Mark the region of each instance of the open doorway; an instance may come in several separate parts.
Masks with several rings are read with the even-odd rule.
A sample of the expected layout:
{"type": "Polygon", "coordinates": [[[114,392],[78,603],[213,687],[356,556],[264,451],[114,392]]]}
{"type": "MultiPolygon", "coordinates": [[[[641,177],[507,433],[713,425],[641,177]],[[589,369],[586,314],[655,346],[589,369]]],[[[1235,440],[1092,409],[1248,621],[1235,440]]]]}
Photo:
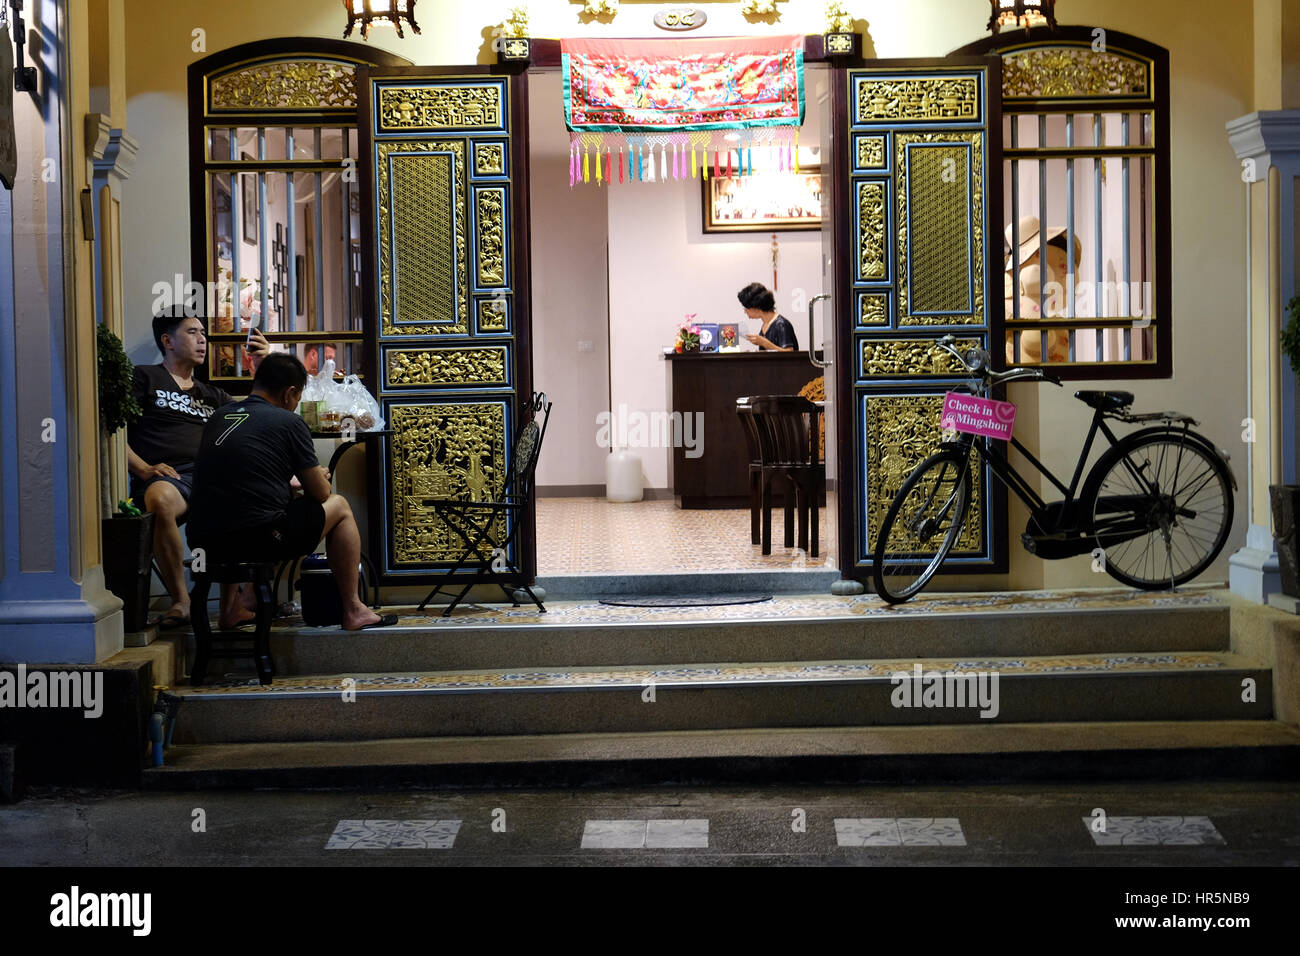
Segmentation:
{"type": "Polygon", "coordinates": [[[808,357],[834,356],[831,302],[820,302],[810,340],[809,309],[815,297],[831,291],[833,238],[828,67],[810,64],[805,73],[805,121],[798,138],[798,170],[782,170],[776,149],[751,148],[754,189],[731,192],[720,187],[743,177],[702,180],[685,169],[675,178],[669,152],[667,179],[631,182],[630,157],[613,144],[611,167],[597,184],[593,152],[587,181],[570,186],[570,136],[564,125],[560,71],[531,70],[528,83],[529,115],[533,382],[555,402],[537,475],[538,576],[834,571],[838,545],[835,442],[823,442],[828,489],[818,514],[818,551],[786,545],[780,496],[772,510],[771,553],[751,541],[747,454],[733,405],[740,395],[801,394],[824,404],[824,434],[835,435],[833,368],[821,369],[808,357]],[[762,320],[748,319],[736,293],[755,281],[773,291],[776,312],[794,326],[797,352],[759,355],[745,335],[759,333],[762,320]],[[672,352],[679,325],[700,325],[724,341],[727,326],[735,327],[737,354],[700,355],[684,363],[672,352]],[[810,196],[820,207],[820,217],[795,229],[788,222],[764,225],[752,199],[768,181],[790,199],[792,219],[806,218],[810,196]],[[607,487],[609,458],[621,452],[612,483],[640,490],[641,501],[613,503],[608,496],[628,497],[627,489],[607,487]],[[682,391],[687,373],[703,384],[682,391]],[[691,484],[707,468],[704,484],[691,484]]]}

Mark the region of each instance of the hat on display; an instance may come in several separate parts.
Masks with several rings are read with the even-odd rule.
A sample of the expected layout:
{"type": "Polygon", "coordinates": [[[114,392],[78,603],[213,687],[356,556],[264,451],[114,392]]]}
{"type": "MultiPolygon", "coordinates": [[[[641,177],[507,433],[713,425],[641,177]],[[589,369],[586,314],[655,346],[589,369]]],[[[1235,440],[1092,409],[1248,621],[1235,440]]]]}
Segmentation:
{"type": "MultiPolygon", "coordinates": [[[[1018,261],[1022,267],[1027,260],[1040,250],[1040,222],[1037,216],[1026,216],[1019,219],[1018,234],[1020,241],[1018,255],[1015,260],[1007,253],[1005,271],[1010,271],[1013,261],[1018,261]]],[[[1066,234],[1067,230],[1065,226],[1048,226],[1042,244],[1050,243],[1053,239],[1066,234]]],[[[1082,259],[1082,244],[1077,234],[1073,237],[1074,243],[1075,261],[1082,259]]],[[[1005,241],[1007,250],[1011,248],[1013,235],[1012,226],[1008,225],[1005,231],[1005,241]]]]}

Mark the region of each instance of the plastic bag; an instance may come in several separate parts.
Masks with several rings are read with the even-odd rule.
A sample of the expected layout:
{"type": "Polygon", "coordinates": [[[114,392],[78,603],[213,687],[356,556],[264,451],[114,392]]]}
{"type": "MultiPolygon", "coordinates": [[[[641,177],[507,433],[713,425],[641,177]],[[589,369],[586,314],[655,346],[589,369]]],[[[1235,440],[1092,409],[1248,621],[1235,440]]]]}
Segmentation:
{"type": "Polygon", "coordinates": [[[369,431],[382,429],[385,425],[377,401],[364,386],[356,375],[348,375],[338,387],[334,398],[338,402],[341,429],[347,430],[352,422],[357,431],[369,431]]]}
{"type": "Polygon", "coordinates": [[[329,359],[324,362],[318,374],[310,376],[304,387],[301,402],[322,402],[319,412],[319,428],[324,431],[367,431],[383,429],[384,423],[378,403],[355,375],[349,375],[340,382],[335,380],[335,360],[329,359]]]}
{"type": "Polygon", "coordinates": [[[326,400],[327,388],[334,386],[335,361],[329,358],[317,375],[309,375],[308,380],[302,391],[301,402],[322,401],[326,400]]]}

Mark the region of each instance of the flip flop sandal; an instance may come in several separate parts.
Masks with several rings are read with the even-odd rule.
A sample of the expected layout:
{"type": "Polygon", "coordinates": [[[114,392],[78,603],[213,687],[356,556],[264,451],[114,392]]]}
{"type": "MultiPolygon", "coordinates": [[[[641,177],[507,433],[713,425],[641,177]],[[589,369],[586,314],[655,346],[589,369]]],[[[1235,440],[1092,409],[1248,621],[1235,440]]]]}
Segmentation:
{"type": "Polygon", "coordinates": [[[156,622],[160,630],[175,630],[186,626],[191,623],[189,616],[183,616],[172,614],[167,614],[156,622]]]}
{"type": "Polygon", "coordinates": [[[398,615],[394,614],[387,614],[381,616],[379,620],[366,625],[355,630],[361,630],[380,627],[395,626],[399,621],[398,615]]]}

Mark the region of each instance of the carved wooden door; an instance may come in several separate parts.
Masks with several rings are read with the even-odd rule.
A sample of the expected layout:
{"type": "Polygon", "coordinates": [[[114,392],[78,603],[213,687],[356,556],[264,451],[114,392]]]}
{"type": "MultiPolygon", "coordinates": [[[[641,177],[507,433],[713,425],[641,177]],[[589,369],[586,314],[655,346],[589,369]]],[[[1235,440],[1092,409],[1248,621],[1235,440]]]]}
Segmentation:
{"type": "MultiPolygon", "coordinates": [[[[962,378],[955,360],[933,343],[951,331],[962,345],[987,347],[1002,308],[1001,165],[1000,79],[995,59],[975,57],[951,57],[932,61],[877,61],[841,71],[834,95],[840,252],[837,258],[840,448],[839,487],[845,490],[840,518],[840,566],[844,576],[868,582],[878,529],[895,494],[915,465],[939,448],[942,395],[962,378]]],[[[972,515],[944,571],[987,572],[1005,570],[1005,492],[981,472],[973,486],[972,515]]]]}
{"type": "MultiPolygon", "coordinates": [[[[518,68],[496,67],[378,68],[360,71],[362,184],[368,228],[363,249],[376,391],[391,434],[372,470],[371,552],[382,556],[381,576],[386,584],[421,583],[453,564],[462,552],[460,539],[435,517],[428,501],[468,494],[472,500],[490,500],[501,492],[512,458],[517,406],[531,394],[528,330],[528,272],[526,76],[518,68]]],[[[535,545],[530,512],[514,558],[529,578],[535,573],[535,545]]],[[[501,541],[506,528],[499,525],[491,539],[501,541]]]]}

